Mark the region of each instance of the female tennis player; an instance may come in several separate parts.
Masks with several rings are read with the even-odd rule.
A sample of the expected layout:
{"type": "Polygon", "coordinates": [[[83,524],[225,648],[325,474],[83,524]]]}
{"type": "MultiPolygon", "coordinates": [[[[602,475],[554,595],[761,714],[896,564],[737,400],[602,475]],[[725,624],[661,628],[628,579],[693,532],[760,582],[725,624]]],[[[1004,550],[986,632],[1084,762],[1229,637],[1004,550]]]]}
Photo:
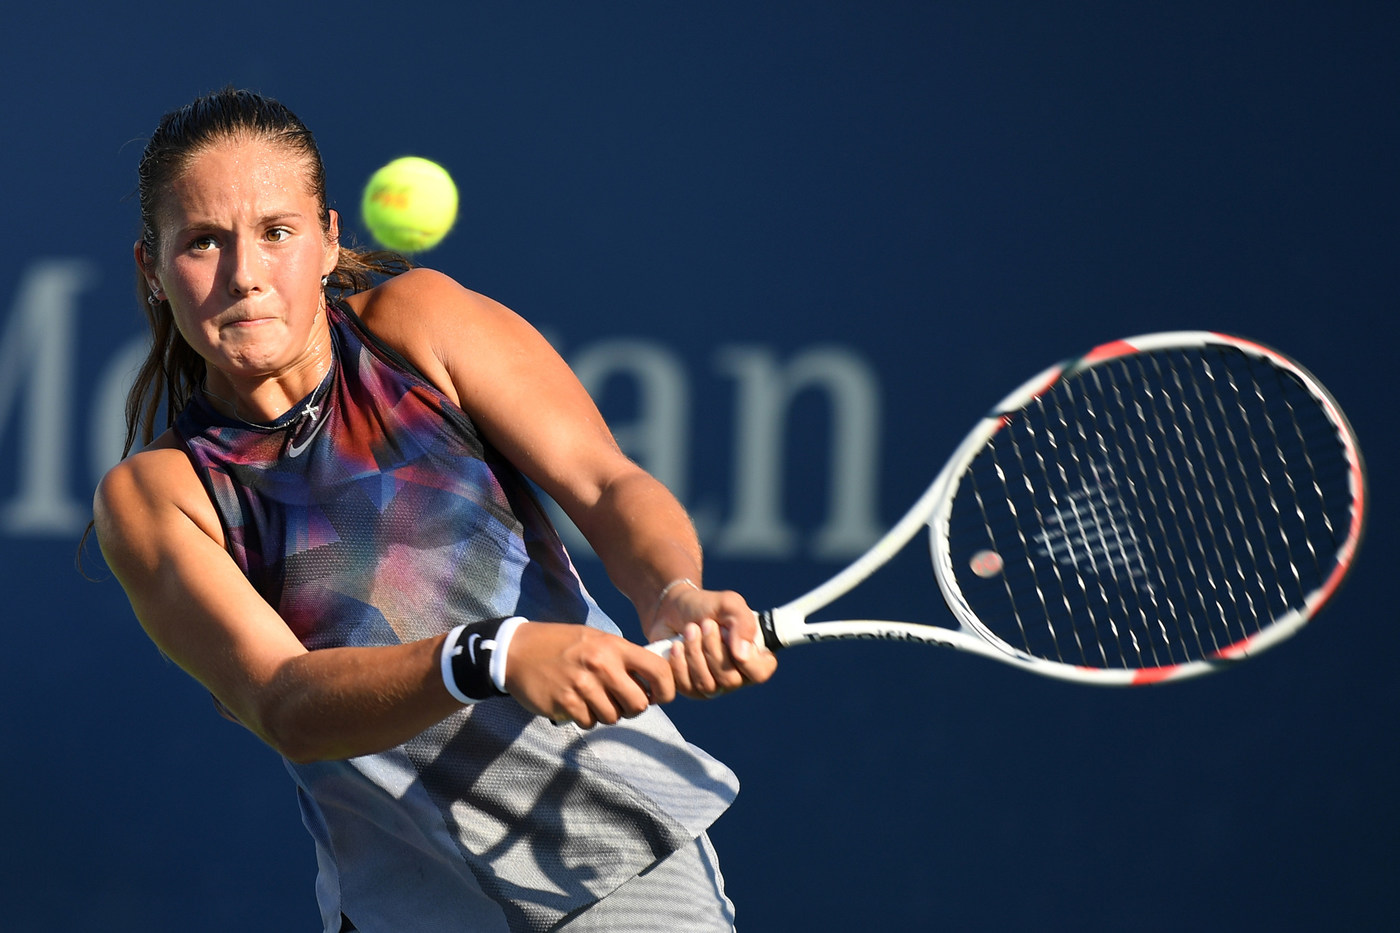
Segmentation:
{"type": "Polygon", "coordinates": [[[128,403],[128,447],[145,444],[106,474],[94,499],[98,541],[150,639],[213,694],[219,708],[286,758],[320,867],[316,890],[326,931],[731,930],[732,913],[705,830],[729,805],[738,787],[728,768],[684,741],[657,706],[679,694],[703,698],[769,679],[777,662],[756,640],[756,618],[739,594],[703,589],[700,546],[678,501],[620,452],[590,398],[531,326],[498,303],[393,255],[341,248],[337,213],[328,209],[322,160],[310,131],[278,101],[227,89],[165,115],[138,168],[142,234],[134,253],[154,342],[128,403]],[[668,661],[623,638],[586,591],[527,479],[554,498],[597,550],[613,582],[634,603],[646,640],[684,636],[668,661]]]}

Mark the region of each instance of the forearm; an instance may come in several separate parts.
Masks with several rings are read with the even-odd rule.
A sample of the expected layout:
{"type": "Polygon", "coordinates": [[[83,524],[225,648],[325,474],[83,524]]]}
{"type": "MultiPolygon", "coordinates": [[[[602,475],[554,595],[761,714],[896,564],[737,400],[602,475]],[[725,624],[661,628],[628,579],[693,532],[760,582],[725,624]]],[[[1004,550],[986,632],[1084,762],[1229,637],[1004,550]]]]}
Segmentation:
{"type": "Polygon", "coordinates": [[[249,727],[281,754],[295,761],[340,759],[378,752],[401,744],[462,707],[443,685],[440,662],[442,636],[401,645],[364,648],[333,648],[311,651],[284,661],[258,691],[249,727]]]}
{"type": "Polygon", "coordinates": [[[639,470],[609,484],[595,503],[581,515],[571,516],[598,555],[614,585],[631,600],[644,627],[650,622],[660,593],[669,582],[687,578],[698,586],[702,584],[703,564],[701,545],[689,517],[678,501],[659,481],[639,470]]]}
{"type": "Polygon", "coordinates": [[[739,593],[703,589],[701,548],[693,526],[679,502],[657,481],[638,469],[609,484],[588,511],[572,516],[603,561],[613,582],[634,603],[646,641],[659,641],[681,634],[683,641],[671,650],[668,661],[676,691],[690,697],[708,697],[770,678],[777,661],[760,643],[756,616],[739,593]]]}

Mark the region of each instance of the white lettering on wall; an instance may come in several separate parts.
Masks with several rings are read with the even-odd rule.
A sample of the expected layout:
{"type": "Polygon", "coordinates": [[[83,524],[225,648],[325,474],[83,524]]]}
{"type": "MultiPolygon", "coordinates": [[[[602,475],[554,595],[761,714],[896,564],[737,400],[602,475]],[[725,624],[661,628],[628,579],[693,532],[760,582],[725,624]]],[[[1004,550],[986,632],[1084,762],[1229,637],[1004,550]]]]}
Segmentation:
{"type": "MultiPolygon", "coordinates": [[[[612,338],[573,348],[565,356],[585,387],[601,403],[621,447],[686,503],[692,496],[693,428],[703,424],[708,445],[730,443],[727,489],[696,518],[710,553],[726,557],[784,559],[800,553],[828,560],[858,555],[880,535],[877,494],[881,396],[875,371],[856,351],[840,345],[804,349],[783,360],[769,347],[749,345],[718,348],[713,370],[733,383],[733,411],[716,411],[694,395],[691,361],[660,342],[631,338],[612,338]],[[786,477],[813,470],[826,479],[824,503],[808,522],[784,513],[786,477]],[[796,437],[788,427],[794,404],[804,395],[820,399],[829,418],[828,443],[796,437]]],[[[124,437],[124,398],[147,345],[141,337],[118,347],[99,367],[85,366],[87,380],[78,373],[79,298],[96,280],[96,267],[82,260],[56,259],[33,262],[23,276],[0,332],[0,488],[9,499],[0,503],[0,536],[69,536],[82,529],[90,516],[89,494],[98,477],[119,458],[124,437]],[[88,475],[73,476],[78,462],[86,464],[88,475]]],[[[576,529],[560,522],[572,548],[586,548],[576,529]]]]}
{"type": "MultiPolygon", "coordinates": [[[[880,534],[877,499],[880,400],[878,382],[870,366],[852,351],[839,347],[819,347],[800,353],[784,366],[767,347],[722,347],[717,356],[718,369],[736,379],[730,517],[713,530],[705,516],[696,516],[712,553],[729,557],[788,558],[798,551],[799,529],[783,512],[785,468],[807,468],[813,456],[805,449],[788,458],[785,427],[792,404],[801,393],[812,390],[825,396],[831,415],[828,488],[825,515],[810,544],[811,556],[834,559],[854,556],[865,550],[880,534]]],[[[637,399],[635,420],[625,421],[610,412],[608,421],[624,450],[683,500],[687,501],[690,424],[688,379],[678,356],[658,344],[637,340],[613,340],[584,347],[570,356],[571,366],[594,399],[605,399],[610,379],[632,378],[637,399]]],[[[555,513],[574,550],[584,546],[582,538],[555,513]]]]}
{"type": "Polygon", "coordinates": [[[18,452],[18,486],[11,501],[0,508],[0,531],[13,535],[69,534],[85,526],[90,509],[76,498],[70,471],[71,422],[78,295],[97,279],[94,266],[81,260],[54,259],[37,261],[28,268],[20,283],[0,339],[0,449],[9,448],[18,452]]]}
{"type": "Polygon", "coordinates": [[[782,514],[784,466],[807,470],[809,463],[785,463],[785,426],[790,407],[799,393],[812,389],[825,393],[831,413],[828,498],[825,523],[817,532],[811,547],[814,557],[833,558],[859,554],[878,537],[876,482],[880,399],[877,381],[870,367],[850,350],[834,346],[806,350],[782,367],[765,347],[724,348],[719,355],[720,368],[737,379],[738,395],[734,417],[736,439],[733,466],[734,505],[731,520],[721,528],[714,550],[726,556],[788,556],[796,550],[797,531],[782,514]]]}

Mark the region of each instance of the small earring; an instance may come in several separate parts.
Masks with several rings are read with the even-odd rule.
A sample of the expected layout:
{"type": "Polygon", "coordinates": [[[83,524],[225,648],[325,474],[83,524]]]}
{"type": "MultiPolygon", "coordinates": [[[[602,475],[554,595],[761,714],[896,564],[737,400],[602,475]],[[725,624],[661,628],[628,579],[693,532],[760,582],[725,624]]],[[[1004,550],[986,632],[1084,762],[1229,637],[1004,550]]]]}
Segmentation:
{"type": "Polygon", "coordinates": [[[155,295],[153,294],[148,296],[148,303],[153,306],[159,303],[160,299],[155,295]]]}
{"type": "Polygon", "coordinates": [[[327,276],[321,276],[321,285],[323,288],[327,286],[329,278],[328,274],[327,276]]]}

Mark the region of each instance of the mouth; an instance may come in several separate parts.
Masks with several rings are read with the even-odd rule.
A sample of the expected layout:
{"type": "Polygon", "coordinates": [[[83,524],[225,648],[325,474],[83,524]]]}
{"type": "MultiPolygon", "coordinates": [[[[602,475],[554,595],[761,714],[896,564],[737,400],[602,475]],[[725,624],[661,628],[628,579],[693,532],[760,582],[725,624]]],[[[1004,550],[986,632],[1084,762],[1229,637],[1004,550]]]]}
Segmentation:
{"type": "Polygon", "coordinates": [[[230,328],[241,329],[271,323],[274,319],[270,317],[258,317],[254,318],[238,318],[226,321],[220,324],[220,328],[230,328]]]}

